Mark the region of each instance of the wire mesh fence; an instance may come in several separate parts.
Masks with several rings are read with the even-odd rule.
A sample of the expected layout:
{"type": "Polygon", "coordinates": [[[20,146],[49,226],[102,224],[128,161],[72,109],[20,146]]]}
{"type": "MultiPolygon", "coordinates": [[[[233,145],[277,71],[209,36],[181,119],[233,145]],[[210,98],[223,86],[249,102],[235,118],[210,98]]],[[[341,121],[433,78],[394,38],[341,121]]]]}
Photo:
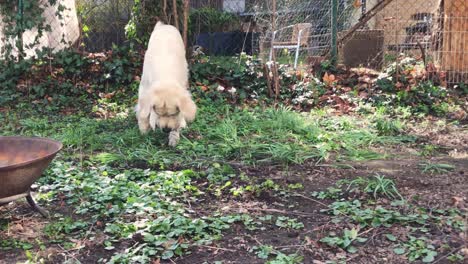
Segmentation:
{"type": "MultiPolygon", "coordinates": [[[[351,66],[362,66],[380,69],[388,64],[395,63],[408,56],[423,60],[427,64],[432,64],[447,73],[451,82],[467,82],[468,68],[468,13],[466,0],[261,0],[189,0],[190,13],[188,30],[189,36],[189,45],[200,47],[209,55],[233,55],[244,52],[269,60],[275,57],[279,62],[298,67],[308,66],[311,60],[333,56],[334,36],[337,40],[338,62],[351,66]]],[[[4,53],[6,45],[11,44],[18,53],[18,39],[22,38],[25,57],[33,56],[36,50],[45,47],[55,50],[71,47],[90,52],[98,52],[110,49],[114,45],[121,45],[128,40],[127,32],[133,13],[142,11],[134,10],[135,0],[16,0],[18,4],[11,4],[11,9],[6,9],[7,4],[1,3],[3,24],[0,28],[0,46],[4,53]],[[33,12],[27,9],[34,7],[27,2],[38,2],[47,30],[42,31],[35,27],[23,27],[23,33],[12,37],[7,37],[9,24],[5,24],[4,19],[7,11],[19,14],[19,2],[24,2],[25,13],[33,12]]],[[[175,3],[180,9],[184,0],[162,0],[161,5],[155,8],[165,9],[175,3]]],[[[166,12],[164,16],[158,15],[144,17],[148,24],[153,24],[159,19],[167,17],[166,12]]],[[[144,4],[150,1],[140,0],[144,4]]],[[[19,21],[12,21],[17,26],[19,21]]]]}
{"type": "MultiPolygon", "coordinates": [[[[415,0],[411,1],[401,0],[369,0],[365,1],[355,1],[357,6],[365,5],[366,10],[374,9],[379,10],[347,40],[343,44],[343,60],[348,64],[378,67],[392,63],[397,63],[402,59],[409,57],[423,60],[425,65],[436,65],[447,74],[446,79],[452,83],[467,82],[468,66],[467,62],[468,50],[467,42],[468,38],[468,23],[467,2],[463,0],[415,0]]],[[[355,11],[351,18],[350,25],[359,24],[359,16],[355,11]]]]}
{"type": "Polygon", "coordinates": [[[8,52],[12,55],[17,56],[21,50],[27,58],[35,55],[37,50],[44,48],[49,48],[53,50],[60,50],[74,45],[80,37],[81,32],[76,8],[74,0],[52,1],[43,0],[43,1],[20,0],[16,2],[12,1],[0,4],[0,49],[3,55],[8,52]]]}
{"type": "Polygon", "coordinates": [[[120,45],[126,41],[125,28],[130,19],[133,3],[133,1],[123,0],[109,0],[105,1],[87,0],[77,0],[76,3],[81,25],[82,41],[82,46],[86,51],[93,52],[100,52],[111,48],[113,44],[120,45]]]}

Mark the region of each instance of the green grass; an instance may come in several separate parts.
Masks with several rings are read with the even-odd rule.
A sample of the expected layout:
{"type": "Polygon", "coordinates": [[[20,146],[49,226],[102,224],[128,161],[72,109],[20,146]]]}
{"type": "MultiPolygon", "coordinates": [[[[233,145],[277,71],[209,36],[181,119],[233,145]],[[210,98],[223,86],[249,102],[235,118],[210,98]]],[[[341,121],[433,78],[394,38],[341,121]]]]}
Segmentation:
{"type": "MultiPolygon", "coordinates": [[[[308,162],[318,163],[336,158],[344,160],[365,160],[382,158],[387,154],[374,149],[414,141],[414,137],[384,132],[362,116],[326,116],[323,111],[299,113],[286,108],[265,108],[243,109],[227,105],[210,105],[202,103],[196,121],[185,130],[178,146],[173,148],[167,146],[167,135],[159,130],[143,136],[139,133],[134,115],[122,106],[118,107],[122,112],[114,118],[100,119],[87,114],[61,115],[53,114],[37,116],[26,111],[16,115],[4,113],[0,116],[0,122],[6,124],[3,135],[23,135],[51,137],[63,142],[64,148],[38,183],[41,189],[40,200],[47,203],[66,202],[78,219],[67,217],[60,214],[54,216],[56,221],[45,226],[43,231],[47,239],[66,248],[74,248],[76,241],[100,232],[105,235],[104,248],[113,254],[103,261],[113,263],[145,263],[154,258],[168,259],[185,254],[190,246],[208,244],[217,239],[235,222],[243,223],[248,230],[262,229],[262,222],[287,230],[304,230],[304,223],[287,215],[261,220],[248,215],[222,213],[214,211],[206,212],[201,216],[194,213],[191,204],[204,202],[207,194],[214,199],[256,197],[265,192],[286,197],[293,190],[302,186],[283,187],[271,179],[253,179],[234,171],[233,166],[279,165],[302,164],[308,162]],[[141,242],[124,249],[118,248],[122,242],[131,240],[140,235],[141,242]],[[97,231],[92,228],[99,225],[97,231]]],[[[415,218],[408,220],[399,212],[383,208],[368,209],[362,202],[336,201],[328,208],[337,221],[349,220],[362,227],[388,225],[398,221],[414,222],[415,218]]],[[[383,176],[353,181],[349,185],[372,195],[376,200],[380,194],[391,199],[400,196],[393,181],[383,176]]],[[[261,245],[252,252],[273,263],[301,263],[302,257],[296,254],[288,255],[266,245],[261,245]]],[[[352,251],[356,248],[351,244],[364,240],[351,229],[340,235],[331,235],[323,243],[352,251]]],[[[319,198],[337,199],[345,192],[339,188],[330,188],[315,195],[319,198]]],[[[22,243],[3,246],[21,247],[22,243]]],[[[35,242],[31,247],[43,247],[35,242]]]]}
{"type": "Polygon", "coordinates": [[[455,170],[455,166],[450,164],[438,163],[424,162],[420,164],[419,165],[419,166],[423,173],[437,174],[441,174],[448,173],[454,170],[455,170]]]}
{"type": "Polygon", "coordinates": [[[359,177],[349,183],[348,190],[358,189],[362,188],[365,193],[369,193],[373,194],[374,198],[377,199],[378,195],[382,195],[394,199],[398,197],[401,199],[404,199],[398,191],[395,183],[393,180],[381,175],[375,175],[374,177],[368,178],[359,177]]]}
{"type": "MultiPolygon", "coordinates": [[[[133,115],[104,120],[82,115],[30,117],[13,119],[8,115],[9,123],[16,124],[6,129],[6,134],[16,134],[52,137],[63,142],[66,153],[82,161],[90,159],[105,164],[118,164],[127,165],[137,161],[144,161],[149,164],[163,168],[184,166],[191,167],[214,162],[228,163],[232,162],[246,164],[300,164],[310,160],[315,162],[328,159],[332,153],[340,153],[343,159],[360,160],[383,158],[384,154],[371,151],[370,147],[376,145],[398,144],[404,141],[403,137],[382,135],[372,127],[356,118],[346,117],[326,118],[315,114],[303,115],[285,108],[244,110],[229,106],[201,106],[197,120],[184,131],[179,145],[175,148],[167,148],[167,135],[160,131],[153,132],[146,136],[140,135],[133,115]]],[[[7,119],[4,115],[3,120],[7,119]]]]}

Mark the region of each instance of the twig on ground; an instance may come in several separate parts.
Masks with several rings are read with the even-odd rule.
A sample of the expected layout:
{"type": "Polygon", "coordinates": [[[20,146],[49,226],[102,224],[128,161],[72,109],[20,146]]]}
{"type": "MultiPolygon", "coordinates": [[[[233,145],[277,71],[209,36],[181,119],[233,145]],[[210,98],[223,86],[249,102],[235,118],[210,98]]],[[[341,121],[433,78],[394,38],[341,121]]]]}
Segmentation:
{"type": "Polygon", "coordinates": [[[279,248],[284,249],[295,248],[299,247],[303,247],[303,245],[289,245],[285,246],[278,246],[275,248],[281,249],[279,248]]]}
{"type": "Polygon", "coordinates": [[[358,234],[358,236],[361,236],[370,232],[374,230],[376,228],[371,228],[358,234]]]}
{"type": "Polygon", "coordinates": [[[328,208],[328,205],[317,200],[304,195],[299,193],[294,193],[296,192],[292,193],[295,196],[297,196],[305,199],[316,203],[324,207],[328,208]]]}
{"type": "Polygon", "coordinates": [[[299,216],[304,217],[311,217],[315,215],[316,214],[305,213],[293,211],[288,211],[276,209],[268,208],[241,208],[243,209],[253,211],[260,211],[273,213],[286,214],[299,216]]]}
{"type": "Polygon", "coordinates": [[[199,247],[203,247],[215,250],[218,250],[232,252],[236,252],[236,250],[229,249],[225,248],[210,246],[204,245],[198,245],[199,247]]]}
{"type": "Polygon", "coordinates": [[[460,250],[463,246],[459,246],[443,256],[433,262],[433,264],[437,263],[448,257],[450,255],[460,250]]]}
{"type": "MultiPolygon", "coordinates": [[[[79,260],[76,257],[71,254],[68,253],[77,249],[73,249],[66,250],[60,245],[59,244],[57,245],[61,250],[62,248],[62,250],[61,254],[65,254],[67,256],[72,258],[78,262],[79,264],[79,260]]],[[[83,247],[84,247],[83,245],[82,247],[78,248],[79,249],[83,247]]]]}

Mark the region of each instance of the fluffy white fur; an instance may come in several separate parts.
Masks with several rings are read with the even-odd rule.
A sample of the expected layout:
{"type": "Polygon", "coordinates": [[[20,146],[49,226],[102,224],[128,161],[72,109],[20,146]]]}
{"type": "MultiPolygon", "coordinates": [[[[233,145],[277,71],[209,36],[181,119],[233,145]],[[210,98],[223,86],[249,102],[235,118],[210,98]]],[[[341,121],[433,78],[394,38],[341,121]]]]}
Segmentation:
{"type": "Polygon", "coordinates": [[[155,127],[172,129],[169,136],[169,145],[174,146],[178,143],[180,130],[186,126],[186,123],[194,120],[196,113],[196,106],[191,97],[188,87],[188,65],[186,60],[185,47],[181,36],[179,32],[175,27],[158,22],[153,31],[150,38],[144,60],[143,71],[139,91],[138,103],[136,107],[136,114],[140,131],[146,134],[151,127],[154,131],[155,127]]]}

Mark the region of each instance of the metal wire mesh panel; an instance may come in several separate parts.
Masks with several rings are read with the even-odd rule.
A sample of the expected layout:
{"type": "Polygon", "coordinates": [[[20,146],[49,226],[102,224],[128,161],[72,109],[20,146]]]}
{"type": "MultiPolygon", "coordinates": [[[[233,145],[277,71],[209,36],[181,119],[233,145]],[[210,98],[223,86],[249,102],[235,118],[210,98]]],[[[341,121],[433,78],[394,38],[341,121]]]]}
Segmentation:
{"type": "Polygon", "coordinates": [[[0,35],[0,45],[2,52],[6,52],[6,46],[10,45],[14,47],[10,55],[18,55],[18,48],[22,48],[23,56],[27,57],[31,57],[35,55],[37,50],[48,48],[52,50],[60,50],[74,45],[80,37],[80,31],[76,7],[74,0],[51,1],[46,0],[38,1],[27,1],[23,0],[14,5],[1,4],[2,12],[0,15],[1,20],[0,35]],[[17,41],[19,37],[11,34],[18,26],[24,29],[21,35],[21,47],[18,47],[17,41]]]}
{"type": "Polygon", "coordinates": [[[440,5],[435,44],[435,54],[436,60],[440,63],[441,69],[447,71],[449,80],[456,83],[464,82],[468,82],[468,3],[464,0],[442,0],[440,5]]]}
{"type": "Polygon", "coordinates": [[[133,1],[125,0],[78,0],[77,3],[78,7],[82,33],[82,45],[85,50],[92,52],[97,52],[110,49],[113,44],[120,45],[126,40],[125,31],[125,27],[129,21],[132,10],[133,1]]]}
{"type": "MultiPolygon", "coordinates": [[[[440,70],[445,71],[450,75],[447,80],[452,83],[462,82],[466,80],[468,48],[465,43],[468,29],[466,10],[467,3],[463,0],[415,0],[411,1],[401,0],[358,0],[356,7],[365,6],[367,10],[381,6],[382,8],[356,31],[350,39],[343,43],[345,49],[344,58],[354,66],[359,64],[366,66],[386,65],[397,62],[406,57],[411,57],[423,60],[426,65],[430,63],[438,66],[440,70]],[[357,52],[352,53],[351,48],[357,52]],[[359,57],[356,53],[362,53],[359,57]]],[[[359,23],[360,17],[364,14],[355,9],[351,16],[351,24],[359,23]]]]}
{"type": "MultiPolygon", "coordinates": [[[[446,72],[450,82],[466,82],[468,73],[468,21],[467,0],[263,0],[189,0],[189,46],[201,46],[206,53],[212,55],[233,55],[244,52],[269,60],[274,56],[282,63],[305,67],[312,58],[330,56],[333,45],[333,39],[338,39],[339,49],[339,63],[344,63],[349,66],[362,66],[380,69],[407,57],[423,60],[425,64],[433,64],[438,70],[446,72]],[[332,16],[332,10],[337,10],[336,16],[332,16]],[[337,33],[333,30],[336,26],[337,33]]],[[[99,52],[111,49],[113,44],[118,46],[127,41],[126,30],[134,12],[135,0],[15,0],[19,2],[37,2],[41,6],[43,22],[47,30],[40,30],[36,27],[29,28],[22,33],[23,48],[27,57],[34,56],[36,49],[47,48],[54,50],[72,47],[91,52],[99,52]]],[[[3,24],[0,30],[0,48],[10,45],[16,45],[16,36],[8,38],[3,35],[11,24],[3,24]]],[[[142,19],[152,26],[160,18],[157,12],[151,16],[142,19]]],[[[141,3],[152,3],[153,8],[163,8],[154,2],[141,0],[141,3]]],[[[166,3],[166,7],[173,5],[174,1],[168,0],[159,3],[166,3]]],[[[177,0],[178,5],[182,6],[183,0],[177,0]]],[[[10,10],[15,13],[20,10],[14,8],[10,10]]]]}

